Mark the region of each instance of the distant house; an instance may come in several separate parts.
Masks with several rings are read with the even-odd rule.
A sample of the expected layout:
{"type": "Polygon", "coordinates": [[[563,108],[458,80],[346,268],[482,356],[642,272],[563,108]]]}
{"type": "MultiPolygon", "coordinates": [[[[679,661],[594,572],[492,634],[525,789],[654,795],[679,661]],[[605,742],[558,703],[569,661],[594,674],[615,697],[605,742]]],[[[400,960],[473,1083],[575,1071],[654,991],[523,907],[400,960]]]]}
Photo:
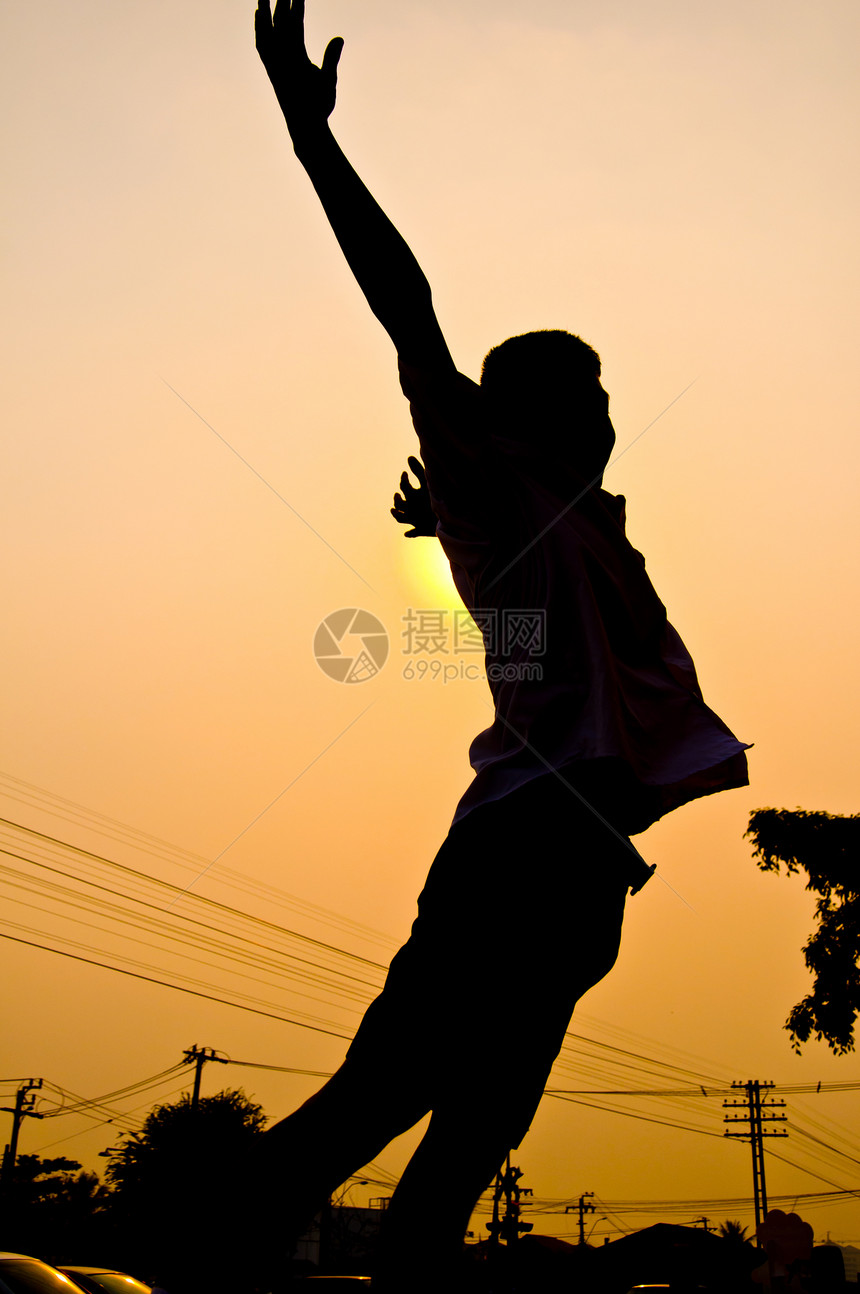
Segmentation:
{"type": "MultiPolygon", "coordinates": [[[[735,1276],[734,1268],[739,1259],[746,1272],[754,1259],[744,1254],[738,1256],[723,1238],[703,1229],[660,1223],[630,1234],[592,1251],[592,1276],[596,1284],[622,1289],[635,1284],[684,1282],[694,1285],[735,1276]]],[[[755,1252],[750,1245],[751,1256],[755,1252]]]]}
{"type": "Polygon", "coordinates": [[[844,1265],[846,1281],[857,1282],[860,1277],[860,1249],[851,1245],[840,1246],[829,1240],[823,1243],[831,1247],[841,1248],[844,1265]]]}
{"type": "Polygon", "coordinates": [[[385,1200],[377,1202],[376,1207],[333,1206],[319,1214],[299,1241],[294,1260],[302,1265],[308,1264],[337,1271],[355,1271],[364,1270],[373,1253],[384,1213],[385,1200]]]}

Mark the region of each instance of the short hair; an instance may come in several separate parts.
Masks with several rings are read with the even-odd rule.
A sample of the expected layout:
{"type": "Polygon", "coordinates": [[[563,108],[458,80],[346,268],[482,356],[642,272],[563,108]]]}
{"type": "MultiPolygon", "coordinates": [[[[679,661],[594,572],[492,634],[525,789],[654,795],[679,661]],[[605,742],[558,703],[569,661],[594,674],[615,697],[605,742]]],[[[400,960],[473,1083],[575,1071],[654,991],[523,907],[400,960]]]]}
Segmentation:
{"type": "Polygon", "coordinates": [[[550,378],[556,383],[569,383],[589,382],[599,379],[601,372],[601,361],[597,352],[579,337],[564,330],[549,329],[530,332],[512,337],[491,348],[484,359],[481,372],[481,386],[491,394],[504,398],[524,392],[535,383],[542,385],[550,378]]]}
{"type": "Polygon", "coordinates": [[[481,384],[496,433],[513,442],[527,445],[532,451],[557,456],[585,477],[599,476],[608,462],[615,440],[606,405],[606,396],[600,386],[601,362],[598,353],[581,338],[563,330],[543,330],[512,337],[489,350],[482,367],[481,384]]]}

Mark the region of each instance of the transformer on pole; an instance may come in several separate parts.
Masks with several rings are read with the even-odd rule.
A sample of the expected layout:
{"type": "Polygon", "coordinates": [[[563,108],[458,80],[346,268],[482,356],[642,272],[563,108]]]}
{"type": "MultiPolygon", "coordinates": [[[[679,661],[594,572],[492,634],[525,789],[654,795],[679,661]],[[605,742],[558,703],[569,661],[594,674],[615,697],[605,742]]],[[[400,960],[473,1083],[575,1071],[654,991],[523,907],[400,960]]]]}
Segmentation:
{"type": "Polygon", "coordinates": [[[183,1062],[195,1065],[195,1075],[191,1103],[192,1109],[196,1111],[199,1105],[201,1084],[203,1067],[206,1062],[229,1063],[226,1058],[218,1056],[213,1048],[199,1047],[195,1044],[183,1053],[183,1062]]]}
{"type": "Polygon", "coordinates": [[[3,1107],[1,1111],[13,1114],[13,1125],[9,1144],[5,1148],[0,1166],[0,1188],[5,1188],[10,1183],[16,1165],[19,1132],[22,1121],[26,1117],[42,1118],[43,1116],[35,1111],[36,1096],[31,1094],[43,1087],[43,1079],[26,1079],[18,1088],[14,1108],[3,1107]]]}
{"type": "Polygon", "coordinates": [[[583,1247],[586,1243],[584,1218],[586,1213],[591,1213],[595,1212],[595,1205],[586,1203],[586,1200],[594,1196],[594,1192],[585,1192],[579,1197],[577,1205],[569,1205],[565,1207],[565,1214],[573,1212],[578,1212],[579,1218],[579,1245],[583,1247]]]}

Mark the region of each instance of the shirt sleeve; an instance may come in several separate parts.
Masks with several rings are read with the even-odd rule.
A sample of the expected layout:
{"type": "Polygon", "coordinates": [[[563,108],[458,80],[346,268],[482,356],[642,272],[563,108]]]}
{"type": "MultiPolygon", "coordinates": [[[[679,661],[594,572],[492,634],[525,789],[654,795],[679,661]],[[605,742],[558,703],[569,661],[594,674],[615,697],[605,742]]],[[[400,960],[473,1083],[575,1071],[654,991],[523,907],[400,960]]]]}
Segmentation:
{"type": "Polygon", "coordinates": [[[409,401],[412,419],[418,438],[432,505],[444,533],[450,537],[471,541],[487,538],[492,534],[499,501],[499,470],[498,457],[487,431],[482,394],[478,385],[454,369],[439,373],[427,373],[408,365],[401,358],[399,366],[401,388],[409,401]]]}

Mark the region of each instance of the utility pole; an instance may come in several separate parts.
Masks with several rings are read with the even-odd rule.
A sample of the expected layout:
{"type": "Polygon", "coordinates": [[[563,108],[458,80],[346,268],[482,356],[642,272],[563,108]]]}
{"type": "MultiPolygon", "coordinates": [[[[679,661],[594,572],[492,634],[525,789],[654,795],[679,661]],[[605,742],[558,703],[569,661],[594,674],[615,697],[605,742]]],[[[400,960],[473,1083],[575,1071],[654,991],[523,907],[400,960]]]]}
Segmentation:
{"type": "Polygon", "coordinates": [[[708,1225],[709,1220],[706,1216],[702,1216],[694,1220],[694,1223],[701,1223],[703,1228],[706,1232],[711,1233],[715,1228],[708,1225]]]}
{"type": "Polygon", "coordinates": [[[199,1105],[202,1074],[203,1068],[206,1062],[211,1061],[218,1063],[228,1063],[227,1059],[218,1056],[213,1048],[199,1047],[195,1044],[190,1048],[185,1050],[183,1054],[184,1063],[195,1064],[195,1073],[191,1104],[192,1110],[196,1111],[199,1105]]]}
{"type": "Polygon", "coordinates": [[[761,1096],[774,1087],[773,1083],[748,1080],[744,1082],[732,1082],[732,1088],[745,1091],[746,1099],[739,1101],[723,1101],[723,1109],[745,1108],[747,1113],[740,1115],[728,1115],[723,1118],[725,1123],[744,1123],[748,1125],[744,1131],[725,1131],[724,1136],[749,1138],[752,1152],[753,1188],[756,1231],[768,1211],[766,1188],[763,1137],[788,1136],[787,1131],[766,1131],[763,1124],[771,1122],[786,1122],[786,1116],[769,1113],[774,1108],[785,1107],[785,1102],[761,1096]]]}
{"type": "MultiPolygon", "coordinates": [[[[486,1225],[489,1232],[494,1250],[498,1247],[501,1229],[500,1212],[499,1207],[502,1194],[502,1172],[500,1168],[496,1176],[494,1187],[492,1217],[490,1222],[486,1225]]],[[[506,1162],[509,1164],[509,1154],[506,1162]]]]}
{"type": "Polygon", "coordinates": [[[584,1219],[586,1213],[591,1213],[595,1212],[595,1205],[585,1203],[586,1199],[593,1198],[594,1192],[587,1192],[580,1196],[577,1205],[570,1205],[565,1207],[565,1214],[578,1211],[579,1217],[579,1245],[584,1246],[586,1242],[585,1238],[584,1219]]]}
{"type": "Polygon", "coordinates": [[[13,1114],[12,1132],[9,1144],[5,1147],[0,1172],[0,1185],[5,1189],[12,1177],[17,1156],[17,1149],[20,1126],[25,1117],[44,1117],[35,1111],[36,1096],[31,1094],[43,1086],[43,1079],[27,1079],[17,1089],[15,1107],[1,1107],[2,1111],[13,1114]]]}
{"type": "Polygon", "coordinates": [[[491,1243],[496,1247],[501,1238],[509,1245],[517,1241],[521,1232],[530,1232],[534,1224],[520,1221],[521,1196],[532,1195],[532,1189],[518,1187],[518,1183],[523,1174],[519,1168],[510,1164],[510,1151],[507,1156],[504,1172],[500,1169],[496,1177],[494,1191],[492,1221],[486,1225],[491,1234],[491,1243]],[[505,1211],[501,1219],[499,1207],[503,1196],[505,1200],[505,1211]]]}

